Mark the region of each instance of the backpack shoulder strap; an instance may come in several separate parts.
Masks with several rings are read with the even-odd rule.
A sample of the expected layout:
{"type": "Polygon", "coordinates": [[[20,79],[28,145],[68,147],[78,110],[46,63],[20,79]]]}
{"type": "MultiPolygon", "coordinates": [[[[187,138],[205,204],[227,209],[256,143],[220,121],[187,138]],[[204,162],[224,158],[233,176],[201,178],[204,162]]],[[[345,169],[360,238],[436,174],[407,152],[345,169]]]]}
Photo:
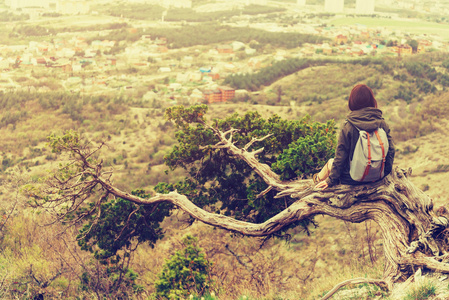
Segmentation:
{"type": "Polygon", "coordinates": [[[375,133],[381,147],[382,151],[382,161],[380,173],[380,178],[382,178],[382,176],[384,169],[386,160],[386,156],[384,144],[381,139],[379,135],[378,130],[376,130],[375,133]]]}

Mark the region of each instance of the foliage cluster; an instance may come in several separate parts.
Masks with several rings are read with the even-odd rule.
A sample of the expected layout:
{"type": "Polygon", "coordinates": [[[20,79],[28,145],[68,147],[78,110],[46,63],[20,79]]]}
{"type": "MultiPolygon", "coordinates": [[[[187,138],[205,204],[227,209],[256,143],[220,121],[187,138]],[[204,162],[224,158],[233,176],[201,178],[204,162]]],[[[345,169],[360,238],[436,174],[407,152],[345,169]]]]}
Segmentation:
{"type": "Polygon", "coordinates": [[[43,18],[44,17],[57,18],[63,16],[61,13],[53,12],[44,12],[46,13],[42,13],[43,18]]]}
{"type": "Polygon", "coordinates": [[[24,26],[20,26],[13,31],[25,37],[34,36],[46,36],[53,35],[56,33],[55,29],[51,28],[47,28],[39,25],[34,26],[30,25],[22,25],[24,26]]]}
{"type": "MultiPolygon", "coordinates": [[[[431,82],[439,82],[442,86],[447,87],[449,86],[449,75],[438,72],[435,68],[428,64],[424,62],[409,62],[404,65],[409,74],[416,78],[425,79],[429,80],[431,82]]],[[[435,93],[436,88],[432,86],[429,82],[425,81],[420,81],[421,89],[423,84],[427,87],[424,87],[423,92],[428,93],[435,93]]],[[[443,64],[444,66],[444,61],[443,64]]]]}
{"type": "Polygon", "coordinates": [[[28,14],[21,14],[19,15],[11,13],[6,10],[0,12],[0,22],[7,22],[22,21],[27,20],[30,18],[28,14]]]}
{"type": "Polygon", "coordinates": [[[324,0],[306,0],[306,4],[309,5],[324,5],[324,0]]]}
{"type": "Polygon", "coordinates": [[[82,109],[89,105],[94,106],[96,110],[106,110],[110,113],[115,114],[124,110],[124,100],[121,96],[115,97],[110,97],[101,95],[97,96],[84,96],[82,97],[78,94],[71,94],[60,92],[38,93],[17,92],[13,93],[1,93],[0,104],[0,109],[9,113],[0,114],[0,128],[10,124],[14,125],[20,120],[28,118],[28,113],[20,108],[27,102],[37,101],[43,110],[51,109],[56,111],[61,109],[61,113],[69,115],[72,120],[82,122],[86,117],[88,113],[82,109]]]}
{"type": "Polygon", "coordinates": [[[416,95],[413,90],[401,84],[398,88],[397,91],[398,92],[394,95],[394,99],[401,99],[405,101],[407,102],[405,103],[411,103],[411,102],[416,96],[416,95]]]}
{"type": "Polygon", "coordinates": [[[150,20],[160,20],[164,12],[167,12],[164,18],[167,21],[209,22],[222,19],[226,19],[243,14],[253,15],[258,14],[265,14],[285,11],[285,8],[256,5],[250,5],[246,6],[242,9],[227,10],[221,11],[197,12],[196,10],[188,8],[171,8],[167,10],[160,6],[148,4],[131,4],[124,7],[120,5],[110,6],[105,10],[108,15],[119,17],[123,17],[131,19],[150,20]]]}
{"type": "Polygon", "coordinates": [[[0,127],[3,127],[9,125],[10,123],[13,127],[14,128],[16,123],[25,118],[28,116],[28,112],[26,111],[16,111],[18,112],[7,114],[5,114],[0,120],[0,127]]]}
{"type": "Polygon", "coordinates": [[[112,16],[118,17],[122,17],[131,19],[150,20],[160,20],[165,9],[158,5],[154,5],[133,3],[129,3],[129,4],[125,6],[121,5],[108,6],[104,8],[99,8],[107,13],[112,16]]]}
{"type": "Polygon", "coordinates": [[[271,165],[274,172],[280,173],[282,179],[290,179],[302,174],[310,174],[316,171],[316,162],[325,160],[334,155],[335,151],[334,147],[330,144],[327,136],[323,136],[320,132],[320,126],[318,123],[314,123],[310,128],[314,127],[311,133],[316,132],[315,135],[309,135],[300,137],[279,155],[277,161],[271,165]]]}
{"type": "Polygon", "coordinates": [[[176,299],[185,298],[190,295],[202,296],[210,291],[212,282],[210,276],[212,263],[206,258],[204,252],[197,244],[198,238],[188,235],[183,240],[183,249],[174,253],[169,260],[166,261],[155,285],[156,291],[154,295],[156,299],[176,299]]]}
{"type": "MultiPolygon", "coordinates": [[[[113,40],[117,42],[115,46],[115,47],[119,47],[118,43],[121,41],[132,42],[130,43],[135,42],[140,39],[142,35],[142,31],[140,30],[132,30],[126,26],[126,23],[117,23],[117,28],[115,28],[106,35],[101,37],[101,39],[113,40]],[[123,27],[122,25],[118,24],[123,24],[123,27]]],[[[90,43],[95,40],[99,39],[99,37],[92,37],[86,38],[86,43],[90,43]]]]}
{"type": "MultiPolygon", "coordinates": [[[[166,192],[176,189],[180,192],[187,195],[195,205],[214,207],[220,203],[220,207],[214,208],[217,212],[233,216],[239,219],[261,223],[285,208],[286,203],[290,203],[292,199],[275,199],[273,191],[259,197],[256,196],[268,187],[245,162],[231,158],[225,151],[215,150],[213,146],[218,142],[211,130],[204,125],[207,106],[203,105],[186,108],[181,106],[168,108],[166,113],[168,118],[174,122],[177,129],[176,138],[178,142],[173,149],[165,158],[166,164],[173,170],[179,167],[186,169],[189,175],[184,181],[173,184],[160,184],[156,187],[159,192],[166,192]]],[[[314,172],[314,168],[322,167],[333,154],[331,149],[335,148],[335,123],[329,120],[326,124],[312,123],[308,116],[300,120],[286,121],[275,115],[265,120],[258,112],[249,112],[242,116],[236,114],[221,120],[214,120],[215,126],[223,132],[232,128],[239,130],[233,134],[233,142],[239,147],[243,147],[254,138],[260,138],[270,134],[272,135],[250,147],[248,151],[263,147],[264,151],[258,157],[261,162],[275,167],[277,172],[285,179],[292,179],[299,176],[307,176],[314,172]],[[301,153],[312,144],[318,144],[318,147],[308,149],[310,157],[297,157],[297,153],[301,153]]]]}
{"type": "MultiPolygon", "coordinates": [[[[86,250],[94,253],[94,257],[101,261],[119,262],[122,257],[118,253],[119,250],[124,249],[129,250],[134,248],[141,243],[146,243],[153,247],[157,240],[163,238],[163,232],[160,227],[160,223],[169,213],[171,206],[166,204],[153,205],[151,206],[136,205],[122,199],[110,200],[105,199],[100,207],[96,207],[92,202],[87,207],[81,209],[76,213],[77,217],[87,214],[91,215],[86,221],[78,236],[78,243],[82,250],[86,250]],[[100,216],[97,215],[101,212],[100,216]]],[[[143,190],[132,191],[132,194],[144,198],[149,197],[143,190]]]]}
{"type": "MultiPolygon", "coordinates": [[[[99,24],[84,26],[78,25],[55,27],[48,27],[37,25],[38,26],[19,25],[15,27],[11,28],[4,28],[0,33],[0,38],[3,44],[9,44],[22,43],[26,40],[33,40],[37,36],[50,42],[52,36],[59,33],[72,32],[100,31],[103,30],[117,30],[123,28],[129,27],[128,23],[120,23],[112,22],[114,23],[99,24]]],[[[94,37],[88,37],[90,40],[101,39],[98,35],[94,37]]]]}
{"type": "MultiPolygon", "coordinates": [[[[90,202],[92,194],[78,201],[78,210],[71,210],[70,206],[65,207],[58,211],[64,224],[79,224],[81,219],[85,222],[77,237],[78,243],[81,249],[93,253],[96,260],[105,267],[100,267],[101,274],[85,271],[81,277],[81,291],[93,291],[97,294],[110,296],[116,299],[130,299],[129,293],[142,293],[142,288],[136,282],[137,274],[128,268],[132,253],[139,244],[145,243],[152,248],[157,240],[164,236],[159,224],[169,213],[171,206],[166,204],[147,206],[140,206],[121,199],[110,199],[106,196],[102,197],[100,202],[90,202]]],[[[81,163],[75,160],[78,154],[85,150],[82,139],[79,134],[73,131],[68,131],[64,136],[50,135],[49,140],[49,146],[54,153],[60,153],[69,149],[74,149],[69,158],[75,159],[65,164],[60,163],[60,168],[55,172],[54,177],[69,183],[77,172],[83,172],[82,168],[87,162],[81,163]]],[[[37,196],[40,192],[39,188],[33,188],[27,185],[24,189],[27,195],[34,195],[34,200],[29,202],[32,207],[40,201],[51,202],[54,196],[46,196],[41,199],[37,196]]],[[[143,198],[148,197],[141,189],[133,192],[133,194],[143,198]]],[[[62,197],[66,197],[73,188],[67,188],[64,192],[58,193],[62,197]]],[[[85,174],[79,181],[89,180],[92,175],[85,174]]],[[[92,164],[96,163],[95,157],[91,156],[86,160],[92,164]]],[[[93,186],[89,191],[95,194],[93,186]]]]}
{"type": "Polygon", "coordinates": [[[281,12],[287,9],[279,7],[274,7],[258,5],[253,4],[246,6],[242,9],[237,9],[225,11],[205,12],[197,12],[192,9],[174,9],[168,10],[167,17],[166,15],[165,20],[170,21],[178,21],[201,22],[209,22],[224,19],[228,19],[234,16],[238,16],[242,14],[252,15],[273,13],[276,12],[281,12]]]}
{"type": "Polygon", "coordinates": [[[240,28],[214,23],[198,25],[186,25],[179,28],[146,28],[145,33],[150,35],[155,38],[165,37],[170,48],[175,48],[190,47],[196,45],[207,45],[226,42],[237,41],[248,43],[254,40],[258,42],[261,46],[269,44],[273,46],[280,47],[291,48],[298,47],[305,43],[320,43],[327,39],[316,35],[296,33],[276,32],[271,32],[259,29],[249,28],[242,30],[240,28]]]}
{"type": "Polygon", "coordinates": [[[112,22],[114,23],[99,24],[84,26],[76,25],[67,27],[55,28],[56,32],[60,33],[69,32],[75,32],[96,31],[102,31],[113,30],[117,30],[129,27],[129,24],[125,22],[112,22]]]}
{"type": "Polygon", "coordinates": [[[181,8],[175,8],[168,10],[165,20],[170,21],[176,21],[199,22],[209,22],[217,20],[224,20],[240,14],[240,10],[213,11],[211,12],[197,12],[193,9],[181,8]]]}
{"type": "Polygon", "coordinates": [[[252,91],[259,90],[261,86],[267,86],[279,79],[311,66],[314,65],[324,64],[324,62],[314,61],[304,59],[292,58],[294,59],[283,60],[275,63],[262,69],[256,73],[248,74],[233,74],[225,78],[224,84],[229,85],[237,89],[244,89],[252,91]]]}
{"type": "MultiPolygon", "coordinates": [[[[16,205],[6,208],[3,204],[0,210],[2,218],[0,229],[0,248],[1,252],[0,259],[0,275],[3,280],[2,288],[0,292],[1,299],[32,299],[39,296],[45,290],[46,297],[57,297],[58,294],[63,297],[69,294],[74,293],[76,289],[67,284],[68,278],[76,279],[67,273],[65,267],[61,262],[60,258],[54,250],[55,241],[52,237],[55,233],[55,228],[50,226],[44,232],[40,232],[40,228],[38,221],[48,221],[47,216],[34,214],[24,209],[22,199],[10,199],[16,205]]],[[[66,238],[61,235],[60,238],[66,238]]]]}
{"type": "MultiPolygon", "coordinates": [[[[308,59],[290,58],[278,62],[274,62],[273,64],[263,68],[257,72],[253,73],[237,74],[233,74],[226,77],[224,83],[229,85],[237,89],[246,89],[252,91],[258,90],[263,86],[267,86],[280,79],[303,69],[315,66],[320,66],[328,64],[350,64],[354,65],[359,64],[363,66],[370,65],[378,65],[381,72],[387,73],[391,70],[387,63],[383,60],[367,58],[361,59],[356,59],[349,62],[331,58],[323,59],[308,59]]],[[[378,86],[381,83],[377,82],[378,86]]]]}

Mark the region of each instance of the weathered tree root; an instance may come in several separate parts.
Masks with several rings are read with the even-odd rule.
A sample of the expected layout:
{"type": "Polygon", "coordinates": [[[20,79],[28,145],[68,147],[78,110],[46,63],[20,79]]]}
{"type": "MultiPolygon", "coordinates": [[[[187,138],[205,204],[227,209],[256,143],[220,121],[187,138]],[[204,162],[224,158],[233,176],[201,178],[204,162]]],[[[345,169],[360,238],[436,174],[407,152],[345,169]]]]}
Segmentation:
{"type": "MultiPolygon", "coordinates": [[[[316,215],[326,215],[357,224],[371,219],[380,227],[384,241],[385,267],[382,280],[364,279],[356,282],[370,282],[374,284],[386,285],[389,291],[393,284],[408,279],[417,268],[449,274],[449,264],[447,264],[448,250],[446,234],[439,234],[447,230],[449,222],[446,217],[437,215],[433,210],[433,201],[407,178],[411,175],[411,169],[405,170],[396,169],[381,181],[375,183],[358,186],[341,185],[321,190],[314,189],[313,180],[283,181],[268,165],[260,163],[255,157],[263,149],[247,152],[248,146],[239,149],[232,141],[233,130],[223,132],[211,128],[220,141],[214,146],[217,150],[224,149],[235,158],[244,161],[264,180],[268,187],[263,193],[269,190],[278,191],[277,197],[290,197],[298,199],[287,208],[263,223],[257,224],[242,221],[220,214],[209,212],[195,205],[185,196],[174,191],[168,194],[157,194],[150,198],[142,198],[120,190],[111,183],[111,172],[102,172],[102,163],[91,164],[88,159],[96,150],[90,152],[76,145],[67,150],[74,155],[82,170],[68,179],[61,180],[56,177],[48,182],[47,196],[43,206],[58,212],[61,206],[67,207],[67,212],[72,212],[82,205],[94,190],[103,193],[97,200],[97,206],[109,194],[138,204],[147,205],[163,202],[169,202],[203,223],[250,236],[266,236],[272,234],[293,223],[311,218],[316,215]],[[57,191],[65,191],[62,195],[57,191]]],[[[349,280],[337,286],[337,290],[343,286],[357,281],[349,280]]]]}
{"type": "Polygon", "coordinates": [[[119,190],[100,177],[96,178],[97,182],[110,193],[118,197],[140,204],[152,204],[160,202],[170,202],[196,219],[210,225],[244,234],[250,236],[265,236],[273,233],[294,222],[300,221],[322,213],[348,222],[359,223],[370,219],[378,224],[382,232],[386,264],[383,278],[380,282],[388,282],[388,286],[395,282],[404,280],[413,274],[414,270],[421,268],[449,274],[449,264],[437,260],[447,254],[445,242],[437,239],[435,233],[436,228],[440,231],[448,226],[447,219],[436,216],[432,209],[431,199],[411,183],[405,175],[411,171],[396,170],[381,182],[357,187],[345,186],[339,186],[322,191],[313,189],[310,182],[308,188],[304,189],[305,180],[299,185],[302,189],[296,190],[291,182],[288,186],[289,194],[295,198],[301,195],[299,199],[282,212],[261,224],[255,224],[237,220],[223,215],[208,212],[194,205],[186,196],[173,192],[164,195],[160,194],[148,199],[142,199],[119,190]]]}
{"type": "Polygon", "coordinates": [[[323,297],[319,300],[326,300],[330,298],[333,295],[341,288],[347,285],[354,284],[361,284],[363,283],[374,284],[385,290],[390,291],[391,289],[388,283],[384,280],[379,279],[361,278],[353,278],[355,279],[350,279],[342,282],[338,284],[330,291],[323,297]]]}

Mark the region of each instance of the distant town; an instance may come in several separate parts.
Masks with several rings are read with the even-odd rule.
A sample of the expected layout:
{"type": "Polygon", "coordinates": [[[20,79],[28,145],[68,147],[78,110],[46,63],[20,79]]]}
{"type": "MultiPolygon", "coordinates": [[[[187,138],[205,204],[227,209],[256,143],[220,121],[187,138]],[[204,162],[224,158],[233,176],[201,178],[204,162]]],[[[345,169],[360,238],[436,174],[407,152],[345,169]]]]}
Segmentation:
{"type": "MultiPolygon", "coordinates": [[[[363,57],[383,57],[408,56],[431,51],[449,51],[449,42],[434,34],[412,34],[379,26],[370,26],[362,24],[335,26],[327,19],[321,20],[316,7],[309,5],[303,0],[288,3],[293,9],[285,13],[298,15],[313,14],[318,15],[301,23],[286,25],[272,18],[264,20],[260,15],[241,15],[222,22],[229,26],[257,28],[272,32],[294,32],[314,35],[326,38],[326,43],[307,43],[292,49],[274,48],[271,53],[261,52],[253,45],[236,40],[221,44],[202,45],[180,49],[172,49],[164,37],[155,37],[149,34],[142,34],[138,40],[133,42],[102,39],[110,31],[104,30],[83,32],[59,33],[44,41],[38,37],[24,44],[10,45],[0,45],[0,91],[46,92],[54,90],[83,94],[99,94],[106,93],[121,94],[125,97],[138,97],[145,101],[179,103],[224,102],[250,92],[223,85],[223,79],[230,75],[256,72],[273,61],[280,61],[291,58],[326,58],[351,59],[363,57]]],[[[99,12],[92,9],[91,1],[41,0],[38,5],[34,0],[5,0],[5,8],[10,13],[29,13],[31,21],[45,19],[48,13],[54,13],[61,17],[65,15],[87,15],[98,16],[99,12]]],[[[345,8],[343,0],[326,0],[321,8],[330,13],[351,13],[369,15],[376,14],[374,0],[357,0],[351,8],[345,8]]],[[[449,6],[441,1],[384,1],[377,1],[400,8],[447,12],[449,6]]],[[[127,23],[126,31],[136,33],[143,24],[120,16],[110,22],[127,23]]],[[[244,3],[237,1],[222,2],[231,7],[238,5],[273,5],[265,0],[251,0],[244,3]]],[[[192,1],[163,1],[165,7],[192,8],[192,1]]],[[[162,16],[155,26],[182,26],[182,24],[169,24],[162,16]]],[[[221,3],[204,1],[206,10],[221,3]]],[[[129,1],[150,4],[162,1],[129,1]]]]}

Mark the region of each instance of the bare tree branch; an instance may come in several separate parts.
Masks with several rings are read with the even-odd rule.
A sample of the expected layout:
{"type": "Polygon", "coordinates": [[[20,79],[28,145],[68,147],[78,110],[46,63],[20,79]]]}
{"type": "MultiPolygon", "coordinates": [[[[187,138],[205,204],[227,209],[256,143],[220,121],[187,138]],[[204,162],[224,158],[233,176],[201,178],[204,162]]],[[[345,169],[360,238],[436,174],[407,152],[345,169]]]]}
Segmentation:
{"type": "Polygon", "coordinates": [[[377,279],[361,278],[353,278],[355,279],[350,279],[342,282],[337,285],[322,298],[319,300],[327,300],[341,288],[347,285],[353,284],[357,284],[366,283],[378,285],[379,287],[388,289],[388,284],[386,281],[377,279]]]}
{"type": "Polygon", "coordinates": [[[256,142],[260,142],[273,135],[271,134],[269,134],[261,138],[252,138],[252,140],[244,146],[243,150],[246,151],[256,142]]]}
{"type": "Polygon", "coordinates": [[[290,188],[299,189],[303,189],[309,186],[311,180],[299,181],[281,181],[279,175],[272,171],[269,165],[260,162],[256,159],[256,155],[260,154],[264,150],[261,148],[250,152],[246,151],[256,142],[262,141],[272,135],[270,134],[258,139],[254,138],[241,149],[236,146],[232,141],[232,133],[238,131],[235,129],[231,129],[225,132],[220,131],[214,127],[208,126],[220,140],[214,147],[222,149],[227,149],[229,153],[235,157],[243,160],[270,186],[279,191],[285,190],[290,188]],[[226,137],[230,134],[229,138],[226,137]]]}
{"type": "MultiPolygon", "coordinates": [[[[372,280],[376,284],[387,284],[388,289],[395,281],[409,277],[417,266],[444,273],[449,273],[449,268],[443,259],[448,253],[447,241],[443,238],[438,238],[440,233],[448,227],[449,221],[444,217],[438,217],[433,210],[432,200],[423,192],[415,187],[409,178],[412,169],[404,170],[396,169],[389,175],[379,182],[357,186],[340,185],[322,190],[315,190],[312,180],[283,181],[269,166],[258,161],[256,156],[263,148],[251,152],[247,151],[254,143],[268,137],[252,140],[242,149],[237,147],[232,141],[232,134],[237,131],[233,128],[223,133],[215,128],[209,127],[220,141],[211,148],[226,149],[229,154],[244,161],[267,183],[268,187],[259,196],[272,190],[278,191],[276,197],[290,197],[297,200],[276,215],[262,223],[258,224],[237,220],[231,217],[209,212],[193,204],[186,196],[174,191],[167,194],[156,194],[149,198],[142,198],[121,190],[111,184],[111,171],[103,172],[101,163],[90,159],[97,149],[90,153],[87,148],[68,149],[75,153],[76,162],[69,167],[74,169],[72,174],[69,169],[65,170],[67,175],[49,181],[47,201],[41,202],[39,206],[51,208],[60,216],[64,217],[80,208],[87,199],[94,195],[101,199],[101,195],[109,194],[142,205],[151,205],[163,202],[171,203],[197,220],[210,225],[250,236],[268,236],[281,230],[292,223],[308,219],[319,214],[327,215],[342,220],[355,223],[371,220],[378,224],[384,240],[385,268],[382,280],[372,280]],[[65,211],[60,209],[66,205],[65,211]]],[[[98,206],[102,200],[96,200],[98,206]]]]}

